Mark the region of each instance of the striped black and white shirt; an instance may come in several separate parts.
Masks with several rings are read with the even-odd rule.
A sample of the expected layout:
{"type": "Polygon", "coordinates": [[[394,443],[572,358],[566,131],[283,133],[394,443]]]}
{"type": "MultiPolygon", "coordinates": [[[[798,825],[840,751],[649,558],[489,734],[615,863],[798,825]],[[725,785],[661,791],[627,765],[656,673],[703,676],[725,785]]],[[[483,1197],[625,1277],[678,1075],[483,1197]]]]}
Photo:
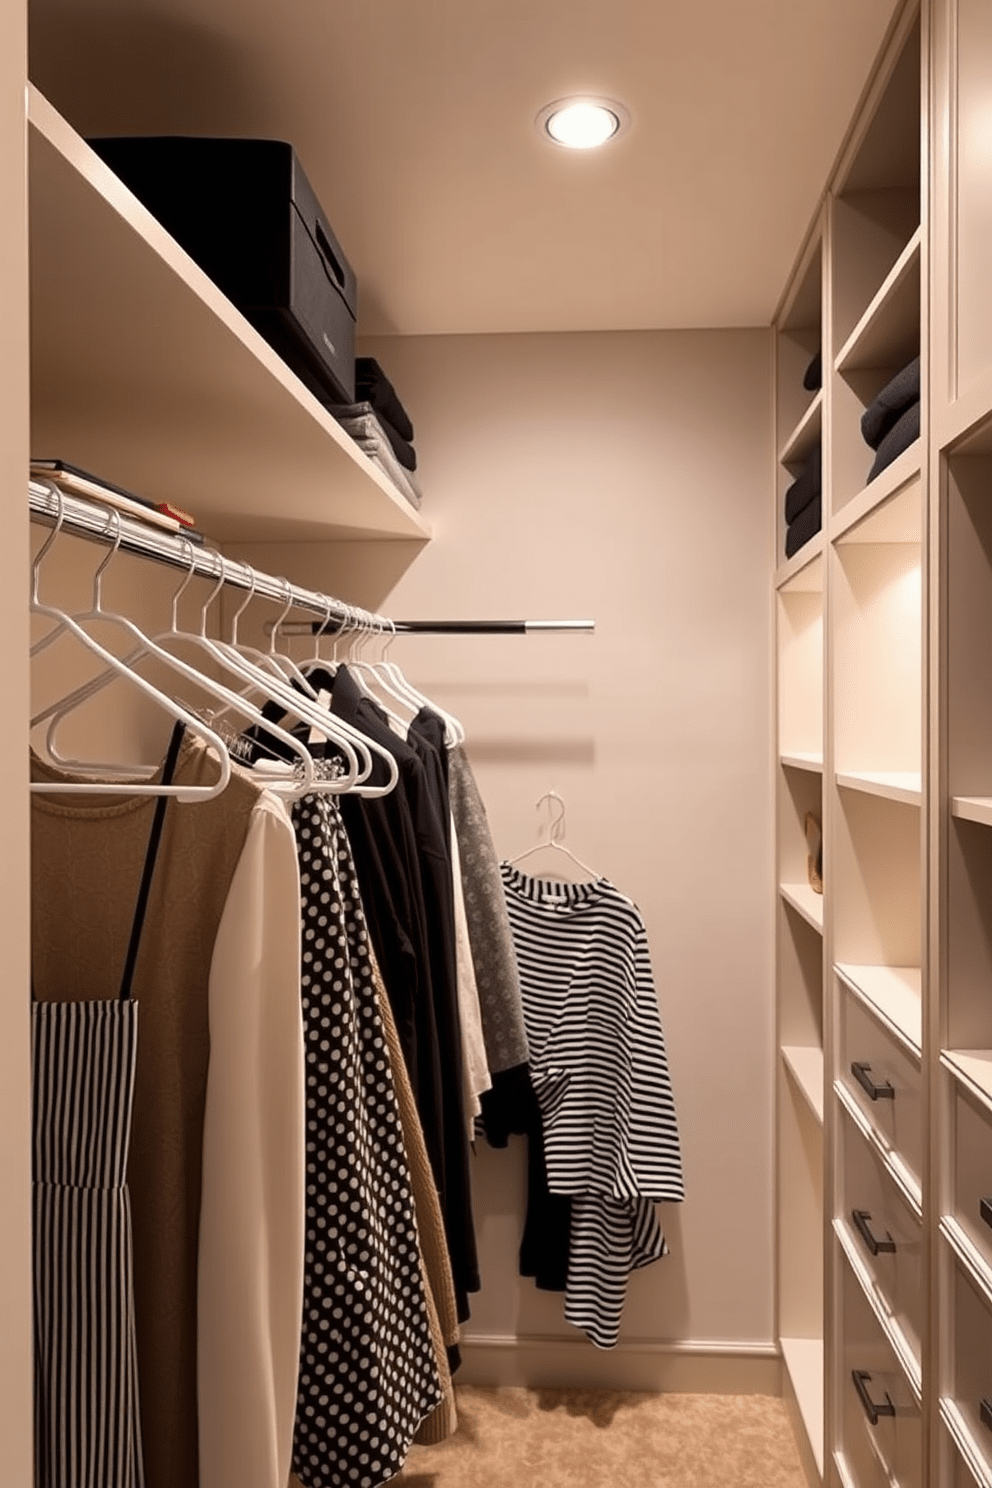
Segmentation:
{"type": "Polygon", "coordinates": [[[500,865],[518,962],[533,1084],[541,1108],[550,1192],[573,1198],[565,1316],[602,1348],[616,1344],[628,1274],[668,1251],[654,1208],[655,1201],[679,1201],[684,1195],[678,1127],[644,924],[638,908],[606,879],[580,884],[533,878],[507,863],[500,865]]]}

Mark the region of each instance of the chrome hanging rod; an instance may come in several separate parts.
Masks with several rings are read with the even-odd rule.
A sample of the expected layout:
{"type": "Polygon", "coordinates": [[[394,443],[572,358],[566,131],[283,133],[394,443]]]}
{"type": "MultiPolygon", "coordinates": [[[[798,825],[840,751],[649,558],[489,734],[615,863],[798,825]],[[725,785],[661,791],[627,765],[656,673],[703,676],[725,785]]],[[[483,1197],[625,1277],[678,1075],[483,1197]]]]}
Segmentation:
{"type": "Polygon", "coordinates": [[[119,515],[120,549],[217,581],[221,576],[230,587],[253,591],[255,596],[310,611],[321,617],[319,621],[282,623],[279,628],[281,635],[310,635],[373,627],[386,632],[444,634],[521,634],[557,632],[595,632],[594,619],[533,620],[391,620],[264,573],[226,558],[214,549],[197,546],[181,534],[175,535],[32,479],[29,483],[29,502],[32,518],[54,525],[62,517],[62,531],[105,543],[117,541],[119,515]]]}
{"type": "MultiPolygon", "coordinates": [[[[109,508],[57,490],[34,480],[29,482],[29,504],[32,517],[54,526],[62,515],[62,531],[109,544],[117,540],[119,514],[120,549],[216,581],[222,577],[227,586],[252,591],[255,596],[309,611],[322,616],[322,623],[341,630],[364,624],[390,630],[391,622],[383,616],[359,611],[339,600],[312,591],[226,558],[214,549],[196,545],[179,533],[175,535],[118,513],[109,508]]],[[[309,623],[302,628],[312,634],[309,623]]]]}
{"type": "MultiPolygon", "coordinates": [[[[595,631],[595,621],[591,619],[531,619],[527,620],[397,620],[389,622],[388,627],[398,633],[445,634],[525,634],[543,632],[578,632],[591,633],[595,631]]],[[[289,624],[280,626],[280,634],[315,634],[326,629],[330,633],[334,626],[325,626],[319,622],[289,624]]]]}

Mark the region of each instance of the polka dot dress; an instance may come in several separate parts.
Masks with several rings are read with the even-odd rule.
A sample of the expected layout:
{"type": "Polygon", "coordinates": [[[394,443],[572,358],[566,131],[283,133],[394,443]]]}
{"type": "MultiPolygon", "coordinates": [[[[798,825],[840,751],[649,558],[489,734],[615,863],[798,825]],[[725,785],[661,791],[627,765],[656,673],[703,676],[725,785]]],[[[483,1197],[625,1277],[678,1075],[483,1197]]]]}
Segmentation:
{"type": "Polygon", "coordinates": [[[300,859],[303,927],[302,988],[306,1061],[306,1246],[302,1340],[293,1468],[304,1488],[376,1488],[400,1471],[418,1426],[442,1399],[420,1264],[413,1195],[385,1038],[373,985],[367,931],[351,851],[334,798],[315,794],[295,803],[293,814],[300,859]]]}

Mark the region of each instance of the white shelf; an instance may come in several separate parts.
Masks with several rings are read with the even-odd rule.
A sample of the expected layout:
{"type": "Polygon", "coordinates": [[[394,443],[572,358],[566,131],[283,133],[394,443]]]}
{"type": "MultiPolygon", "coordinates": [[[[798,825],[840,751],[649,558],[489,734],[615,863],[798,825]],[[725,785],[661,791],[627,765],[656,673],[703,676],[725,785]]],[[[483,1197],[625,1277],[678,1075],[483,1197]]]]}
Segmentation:
{"type": "Polygon", "coordinates": [[[802,770],[813,773],[822,774],[824,766],[823,756],[811,753],[797,752],[783,753],[779,756],[781,765],[790,768],[802,770]]]}
{"type": "Polygon", "coordinates": [[[836,784],[840,787],[863,792],[897,802],[919,807],[922,803],[922,781],[920,772],[844,772],[835,775],[836,784]]]}
{"type": "Polygon", "coordinates": [[[879,1016],[895,1035],[919,1058],[922,1046],[922,1012],[921,973],[919,968],[844,964],[837,963],[834,971],[846,985],[879,1016]]]}
{"type": "Polygon", "coordinates": [[[946,1050],[941,1053],[941,1062],[950,1073],[983,1102],[988,1109],[992,1112],[992,1050],[946,1050]]]}
{"type": "Polygon", "coordinates": [[[152,499],[170,500],[192,511],[199,525],[217,540],[310,539],[343,536],[426,540],[431,529],[219,290],[36,89],[30,86],[32,453],[66,459],[152,499]]]}
{"type": "Polygon", "coordinates": [[[951,798],[951,816],[983,825],[992,826],[992,798],[986,797],[973,797],[964,796],[951,798]]]}
{"type": "Polygon", "coordinates": [[[780,893],[783,899],[795,909],[808,923],[822,934],[823,928],[823,896],[815,892],[808,883],[782,883],[780,887],[780,893]]]}
{"type": "Polygon", "coordinates": [[[780,591],[795,591],[822,592],[823,584],[821,569],[809,567],[822,556],[824,545],[824,535],[822,529],[792,557],[780,565],[775,574],[775,588],[780,591]]]}
{"type": "Polygon", "coordinates": [[[832,533],[834,542],[839,545],[855,543],[920,543],[922,539],[922,507],[919,446],[915,445],[907,450],[874,481],[843,506],[834,523],[832,533]]]}
{"type": "Polygon", "coordinates": [[[822,1126],[824,1113],[823,1093],[824,1073],[823,1053],[821,1048],[791,1045],[782,1047],[781,1051],[783,1062],[820,1125],[822,1126]]]}
{"type": "Polygon", "coordinates": [[[837,356],[834,366],[843,373],[866,368],[886,368],[899,369],[920,352],[920,277],[922,229],[918,227],[837,356]]]}
{"type": "Polygon", "coordinates": [[[823,1399],[824,1370],[823,1357],[823,1343],[821,1339],[789,1338],[784,1337],[779,1340],[783,1357],[818,1471],[823,1476],[823,1442],[824,1438],[823,1399]]]}
{"type": "Polygon", "coordinates": [[[796,465],[805,460],[822,433],[823,393],[820,389],[817,393],[783,447],[779,456],[779,463],[784,466],[796,465]]]}

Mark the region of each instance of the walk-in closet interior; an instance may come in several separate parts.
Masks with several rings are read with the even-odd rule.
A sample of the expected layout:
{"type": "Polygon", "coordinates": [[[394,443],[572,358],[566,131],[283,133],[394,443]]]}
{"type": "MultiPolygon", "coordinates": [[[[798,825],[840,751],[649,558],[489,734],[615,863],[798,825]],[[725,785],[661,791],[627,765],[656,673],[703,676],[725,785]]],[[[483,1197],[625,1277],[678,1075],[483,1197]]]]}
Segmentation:
{"type": "MultiPolygon", "coordinates": [[[[453,1254],[460,1327],[454,1386],[565,1387],[784,1400],[805,1481],[837,1488],[992,1488],[992,362],[992,9],[987,0],[732,0],[527,4],[522,0],[290,0],[11,0],[0,18],[0,458],[5,516],[0,593],[5,698],[0,1015],[0,1479],[14,1486],[35,1481],[37,1208],[32,1201],[32,1015],[56,974],[37,927],[71,938],[75,907],[57,903],[61,872],[51,802],[83,800],[28,788],[65,779],[42,754],[56,736],[62,761],[162,763],[176,714],[126,682],[92,695],[52,735],[28,725],[94,671],[77,632],[37,649],[52,621],[103,604],[153,638],[172,628],[177,591],[185,629],[334,666],[368,613],[382,633],[357,645],[358,662],[386,657],[460,733],[489,828],[509,898],[549,876],[559,911],[606,882],[637,908],[663,1031],[663,1054],[613,1019],[615,1057],[654,1072],[653,1142],[675,1104],[681,1172],[656,1208],[668,1253],[627,1276],[618,1338],[521,1272],[520,1245],[533,1175],[519,1135],[503,1147],[462,1125],[480,1286],[465,1293],[453,1254]],[[290,140],[357,279],[356,351],[383,368],[415,425],[419,505],[361,446],[89,141],[154,134],[290,140]],[[48,485],[31,460],[60,459],[195,519],[202,546],[173,518],[150,530],[48,485]],[[617,100],[621,127],[603,151],[565,151],[540,133],[541,109],[571,94],[617,100]],[[563,621],[511,634],[492,625],[405,630],[402,621],[563,621]],[[578,865],[521,856],[560,831],[578,865]],[[339,641],[312,633],[329,616],[345,628],[339,641]]],[[[199,1468],[204,1488],[228,1488],[224,1334],[253,1265],[273,1347],[271,1404],[297,1355],[300,1297],[278,1268],[299,1237],[283,1213],[255,1246],[224,1248],[240,1203],[303,1204],[303,1130],[279,1125],[237,1062],[225,1072],[242,1153],[201,1211],[202,1327],[199,1468]]],[[[224,1048],[303,1081],[254,977],[249,929],[226,952],[245,979],[242,1031],[224,1048]]],[[[113,862],[84,876],[87,899],[116,926],[134,907],[113,901],[113,862]]],[[[243,791],[244,740],[228,725],[216,743],[243,791]]],[[[231,1323],[230,1379],[243,1379],[250,1350],[231,1323]]],[[[258,1451],[246,1488],[284,1488],[258,1451]]],[[[284,1440],[259,1410],[244,1442],[284,1440]]],[[[288,801],[257,832],[291,833],[288,801]]],[[[77,941],[91,959],[102,932],[90,916],[77,941]]],[[[205,1134],[195,1165],[225,1165],[205,1134]]],[[[411,1287],[432,1290],[426,1253],[411,1287]]],[[[67,952],[67,986],[89,983],[67,952]]],[[[438,1403],[407,1399],[410,1421],[438,1403]]],[[[390,1058],[411,1055],[400,1025],[390,1058]]]]}

